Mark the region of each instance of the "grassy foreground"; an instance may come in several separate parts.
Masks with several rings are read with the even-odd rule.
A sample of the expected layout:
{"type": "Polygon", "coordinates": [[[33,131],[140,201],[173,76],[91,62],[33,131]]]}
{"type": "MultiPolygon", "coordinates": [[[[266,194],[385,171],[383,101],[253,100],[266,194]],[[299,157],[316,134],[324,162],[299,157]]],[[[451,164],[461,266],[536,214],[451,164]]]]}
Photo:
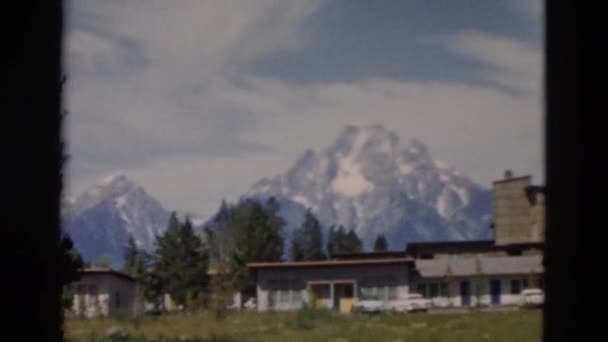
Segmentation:
{"type": "Polygon", "coordinates": [[[291,342],[306,341],[350,342],[361,341],[427,341],[431,342],[448,341],[511,341],[524,342],[541,340],[541,322],[542,316],[540,310],[530,310],[510,312],[488,312],[463,314],[389,314],[376,316],[356,315],[343,315],[306,310],[300,312],[280,313],[265,313],[245,312],[233,313],[223,320],[217,322],[210,313],[194,314],[175,314],[154,318],[145,318],[137,320],[109,318],[90,320],[71,319],[66,322],[66,341],[112,341],[105,337],[106,330],[113,326],[120,327],[131,336],[127,339],[114,339],[128,341],[268,341],[287,341],[291,342]]]}

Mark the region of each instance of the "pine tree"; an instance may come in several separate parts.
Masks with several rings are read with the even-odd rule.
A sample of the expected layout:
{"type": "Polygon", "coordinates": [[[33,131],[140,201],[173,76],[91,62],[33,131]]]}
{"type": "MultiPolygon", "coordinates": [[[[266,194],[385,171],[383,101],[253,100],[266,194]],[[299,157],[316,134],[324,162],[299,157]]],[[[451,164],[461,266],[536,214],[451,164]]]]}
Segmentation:
{"type": "Polygon", "coordinates": [[[80,279],[80,270],[85,266],[82,258],[79,252],[75,246],[69,234],[64,233],[60,241],[60,250],[62,255],[63,261],[63,284],[67,284],[76,281],[80,279]]]}
{"type": "Polygon", "coordinates": [[[185,224],[180,224],[174,211],[170,218],[168,227],[165,233],[156,239],[156,260],[154,268],[157,277],[156,281],[161,283],[164,291],[170,295],[172,300],[178,305],[187,306],[186,299],[189,293],[196,297],[202,294],[207,289],[208,281],[207,271],[209,258],[207,250],[199,237],[195,234],[190,219],[186,218],[185,224]]]}
{"type": "Polygon", "coordinates": [[[336,234],[335,229],[335,225],[332,225],[328,230],[327,240],[326,247],[326,251],[329,258],[331,258],[332,255],[336,253],[336,243],[335,238],[336,234]]]}
{"type": "Polygon", "coordinates": [[[278,215],[279,210],[277,201],[270,208],[264,207],[258,199],[243,199],[234,210],[228,229],[232,246],[229,259],[231,263],[231,269],[235,272],[234,276],[237,288],[247,296],[253,296],[255,292],[255,282],[252,274],[247,266],[247,262],[258,261],[280,261],[283,254],[283,228],[284,222],[278,215]]]}
{"type": "Polygon", "coordinates": [[[379,234],[376,239],[374,243],[374,252],[386,252],[388,249],[388,244],[386,239],[384,235],[383,234],[379,234]]]}
{"type": "Polygon", "coordinates": [[[123,266],[122,271],[132,276],[135,276],[135,269],[136,269],[140,252],[133,237],[130,235],[128,239],[127,245],[124,249],[123,256],[123,266]]]}
{"type": "Polygon", "coordinates": [[[210,257],[210,264],[213,265],[220,262],[226,258],[231,248],[229,236],[227,227],[231,220],[233,209],[229,206],[225,200],[222,200],[220,207],[214,216],[209,226],[204,229],[205,237],[209,251],[210,257]]]}
{"type": "Polygon", "coordinates": [[[158,307],[158,302],[161,295],[160,290],[154,287],[159,285],[153,282],[151,273],[151,255],[144,250],[138,248],[135,241],[131,235],[124,250],[123,257],[123,267],[122,271],[132,276],[136,281],[136,295],[138,299],[154,303],[155,306],[158,307]]]}
{"type": "Polygon", "coordinates": [[[340,224],[337,230],[333,224],[329,229],[327,247],[327,251],[329,255],[342,254],[355,253],[359,253],[363,251],[363,244],[357,235],[352,229],[346,232],[344,227],[340,224]]]}
{"type": "Polygon", "coordinates": [[[325,256],[323,252],[323,248],[321,228],[320,224],[309,208],[306,213],[305,219],[301,227],[294,232],[294,237],[292,241],[292,259],[297,261],[300,260],[318,260],[325,259],[325,256]]]}
{"type": "Polygon", "coordinates": [[[69,234],[64,233],[61,239],[59,248],[61,252],[63,261],[62,276],[62,284],[63,288],[62,297],[62,301],[63,309],[68,311],[72,309],[73,305],[74,294],[68,285],[73,282],[79,280],[81,276],[80,272],[84,265],[82,258],[79,252],[76,248],[69,234]]]}

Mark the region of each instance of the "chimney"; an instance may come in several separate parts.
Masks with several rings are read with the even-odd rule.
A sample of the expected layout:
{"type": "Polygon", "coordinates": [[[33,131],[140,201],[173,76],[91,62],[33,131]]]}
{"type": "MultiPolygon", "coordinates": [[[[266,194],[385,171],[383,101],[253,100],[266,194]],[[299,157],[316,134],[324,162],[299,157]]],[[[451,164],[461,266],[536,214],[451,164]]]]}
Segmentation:
{"type": "Polygon", "coordinates": [[[505,180],[506,179],[511,179],[513,176],[513,174],[511,170],[506,170],[504,173],[505,180]]]}

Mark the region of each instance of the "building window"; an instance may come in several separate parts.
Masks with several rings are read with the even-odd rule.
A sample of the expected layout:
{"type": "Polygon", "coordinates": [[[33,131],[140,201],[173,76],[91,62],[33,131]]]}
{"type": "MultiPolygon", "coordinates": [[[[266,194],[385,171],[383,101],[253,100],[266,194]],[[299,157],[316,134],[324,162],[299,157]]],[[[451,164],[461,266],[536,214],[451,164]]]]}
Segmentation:
{"type": "Polygon", "coordinates": [[[430,297],[433,298],[434,298],[439,296],[439,287],[438,283],[431,283],[430,286],[430,297]]]}
{"type": "Polygon", "coordinates": [[[449,290],[448,283],[446,282],[441,282],[440,285],[440,292],[442,297],[449,297],[449,290]]]}
{"type": "Polygon", "coordinates": [[[388,300],[396,300],[397,298],[397,287],[395,286],[389,286],[388,289],[388,300]]]}
{"type": "Polygon", "coordinates": [[[300,304],[302,301],[302,295],[300,290],[293,290],[291,291],[292,297],[291,295],[291,300],[293,304],[300,304]]]}
{"type": "Polygon", "coordinates": [[[118,291],[116,292],[115,293],[115,306],[116,308],[120,308],[121,303],[120,302],[120,295],[118,291]]]}
{"type": "Polygon", "coordinates": [[[279,289],[278,291],[277,289],[278,297],[278,303],[284,304],[288,304],[290,301],[290,290],[288,289],[279,289]]]}
{"type": "Polygon", "coordinates": [[[511,280],[511,294],[520,294],[521,290],[520,284],[520,280],[518,279],[515,279],[511,280]]]}
{"type": "Polygon", "coordinates": [[[526,278],[522,279],[523,288],[526,289],[527,289],[529,284],[528,283],[528,279],[524,279],[526,278]]]}
{"type": "Polygon", "coordinates": [[[381,300],[385,299],[381,295],[378,287],[360,287],[360,297],[363,299],[377,300],[381,300]]]}

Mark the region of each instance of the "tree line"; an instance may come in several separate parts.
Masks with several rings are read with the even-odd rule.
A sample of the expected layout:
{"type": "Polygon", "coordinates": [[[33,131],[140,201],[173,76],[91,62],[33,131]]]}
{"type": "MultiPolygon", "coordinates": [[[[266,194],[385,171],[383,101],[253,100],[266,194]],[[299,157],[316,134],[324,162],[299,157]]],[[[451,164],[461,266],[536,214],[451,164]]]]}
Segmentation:
{"type": "MultiPolygon", "coordinates": [[[[279,214],[280,204],[274,197],[264,200],[245,198],[232,205],[223,200],[219,209],[201,232],[196,232],[190,220],[180,221],[175,212],[171,213],[167,229],[155,239],[154,249],[150,252],[138,247],[131,236],[124,250],[124,265],[122,270],[135,278],[138,285],[138,296],[160,310],[165,310],[163,296],[168,294],[173,302],[187,310],[202,308],[215,308],[217,316],[223,316],[223,310],[231,303],[233,292],[240,292],[245,299],[255,297],[256,287],[254,275],[247,266],[248,262],[259,261],[277,262],[286,258],[295,261],[328,259],[337,254],[357,253],[364,252],[363,243],[354,230],[331,225],[324,240],[322,226],[309,208],[301,225],[293,232],[289,245],[285,244],[285,222],[279,214]],[[290,250],[286,254],[285,247],[290,250]]],[[[385,237],[379,234],[374,244],[374,251],[386,251],[388,246],[385,237]]]]}

